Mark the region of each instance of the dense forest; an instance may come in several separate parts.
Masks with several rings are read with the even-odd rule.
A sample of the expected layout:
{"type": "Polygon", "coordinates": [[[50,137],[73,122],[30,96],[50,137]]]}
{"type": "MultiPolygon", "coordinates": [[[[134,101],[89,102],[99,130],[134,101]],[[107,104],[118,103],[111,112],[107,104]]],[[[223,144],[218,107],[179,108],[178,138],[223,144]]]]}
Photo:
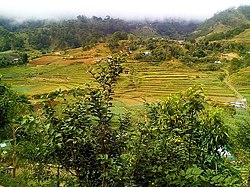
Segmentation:
{"type": "Polygon", "coordinates": [[[144,35],[141,33],[136,32],[139,28],[143,32],[145,32],[144,36],[151,35],[152,33],[147,34],[145,28],[150,27],[155,31],[154,36],[160,35],[175,39],[183,39],[190,33],[196,29],[199,23],[179,20],[171,20],[167,19],[163,21],[126,21],[119,19],[115,19],[108,16],[104,18],[98,17],[87,18],[86,16],[78,16],[77,19],[57,21],[45,20],[35,21],[26,21],[19,23],[9,19],[3,18],[0,19],[0,28],[2,40],[0,40],[0,51],[4,51],[12,49],[18,49],[23,48],[25,44],[30,47],[39,50],[55,50],[80,47],[92,44],[104,39],[104,37],[119,31],[134,34],[144,35]]]}
{"type": "Polygon", "coordinates": [[[30,20],[19,22],[13,19],[1,17],[0,20],[0,51],[5,51],[9,50],[22,49],[23,47],[46,51],[51,50],[60,50],[79,47],[89,45],[105,39],[105,37],[118,31],[120,31],[136,35],[140,37],[153,37],[162,36],[170,39],[187,40],[192,40],[198,37],[207,35],[205,38],[206,41],[229,39],[250,28],[249,6],[243,6],[241,7],[228,9],[216,14],[211,18],[202,23],[197,21],[189,21],[174,19],[155,20],[137,21],[127,21],[107,16],[104,18],[94,16],[90,18],[80,15],[75,19],[58,21],[48,20],[30,20]]]}

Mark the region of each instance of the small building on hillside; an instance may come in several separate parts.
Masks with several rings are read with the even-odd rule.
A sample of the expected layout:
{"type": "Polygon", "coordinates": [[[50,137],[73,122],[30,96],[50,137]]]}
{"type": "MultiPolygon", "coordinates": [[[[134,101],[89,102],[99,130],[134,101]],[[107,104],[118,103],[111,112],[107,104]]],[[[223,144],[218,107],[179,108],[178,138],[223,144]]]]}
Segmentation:
{"type": "Polygon", "coordinates": [[[244,103],[248,100],[246,98],[242,98],[241,102],[242,101],[244,103]]]}
{"type": "Polygon", "coordinates": [[[142,54],[146,55],[150,55],[152,53],[148,51],[146,51],[142,54]]]}
{"type": "Polygon", "coordinates": [[[246,109],[246,107],[244,103],[242,102],[229,102],[229,104],[237,108],[241,108],[246,109]]]}
{"type": "Polygon", "coordinates": [[[221,64],[223,62],[219,61],[215,61],[214,64],[221,64]]]}

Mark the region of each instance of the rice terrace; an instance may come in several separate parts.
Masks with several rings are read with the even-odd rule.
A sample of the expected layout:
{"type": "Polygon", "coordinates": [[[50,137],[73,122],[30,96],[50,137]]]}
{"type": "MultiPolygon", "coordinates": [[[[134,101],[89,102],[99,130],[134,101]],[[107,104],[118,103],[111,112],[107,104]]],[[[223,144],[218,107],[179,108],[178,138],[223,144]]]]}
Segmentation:
{"type": "Polygon", "coordinates": [[[183,2],[158,0],[149,3],[141,0],[115,3],[110,1],[83,1],[78,0],[55,2],[46,0],[42,2],[36,1],[36,6],[26,0],[20,1],[9,0],[1,2],[0,11],[0,187],[143,187],[248,187],[250,183],[250,11],[250,5],[244,5],[227,1],[198,1],[190,0],[187,4],[183,2]],[[24,7],[25,2],[33,8],[24,7]],[[49,5],[49,9],[44,9],[43,5],[49,5]],[[210,16],[204,15],[210,11],[210,16]]]}
{"type": "MultiPolygon", "coordinates": [[[[128,60],[123,63],[124,71],[119,79],[115,92],[115,98],[127,105],[140,105],[147,101],[156,101],[170,95],[184,90],[190,87],[199,86],[203,87],[205,91],[208,100],[224,103],[237,100],[235,93],[220,79],[220,76],[225,73],[222,69],[207,71],[206,67],[202,71],[203,65],[195,65],[191,67],[176,60],[165,61],[159,64],[158,63],[144,62],[132,60],[128,60]]],[[[5,81],[13,86],[13,88],[20,92],[31,96],[34,94],[43,94],[60,89],[71,89],[75,87],[82,87],[91,80],[90,74],[88,72],[93,65],[100,59],[105,58],[109,53],[109,49],[102,46],[105,44],[98,44],[90,51],[84,51],[80,48],[72,50],[68,50],[64,55],[59,52],[55,52],[32,60],[25,66],[10,67],[0,69],[0,73],[2,74],[5,81]]],[[[248,92],[245,92],[246,96],[248,96],[248,92]]],[[[216,64],[213,66],[222,66],[216,64]]]]}

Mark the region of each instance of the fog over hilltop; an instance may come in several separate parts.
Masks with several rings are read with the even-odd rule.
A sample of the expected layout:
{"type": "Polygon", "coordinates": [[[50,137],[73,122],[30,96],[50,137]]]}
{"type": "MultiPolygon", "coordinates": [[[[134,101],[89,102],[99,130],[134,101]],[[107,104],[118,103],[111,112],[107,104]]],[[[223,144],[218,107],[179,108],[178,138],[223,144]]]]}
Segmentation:
{"type": "Polygon", "coordinates": [[[230,7],[236,7],[240,5],[250,5],[249,0],[223,0],[219,1],[211,0],[191,0],[187,1],[183,0],[156,0],[152,1],[136,0],[119,1],[109,0],[104,1],[100,0],[85,1],[79,0],[62,1],[62,0],[22,0],[5,0],[1,2],[0,11],[0,16],[8,16],[19,20],[30,19],[52,19],[73,18],[78,15],[95,16],[105,17],[107,15],[118,18],[127,19],[162,19],[167,17],[202,20],[209,18],[219,11],[225,10],[230,7]]]}

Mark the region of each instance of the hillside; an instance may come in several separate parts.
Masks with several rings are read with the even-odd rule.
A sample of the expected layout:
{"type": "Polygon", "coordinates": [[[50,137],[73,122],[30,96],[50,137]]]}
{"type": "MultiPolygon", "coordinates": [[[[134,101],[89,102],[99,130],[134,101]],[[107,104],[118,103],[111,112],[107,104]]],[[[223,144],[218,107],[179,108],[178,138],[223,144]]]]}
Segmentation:
{"type": "Polygon", "coordinates": [[[241,6],[237,8],[231,8],[216,14],[211,18],[203,22],[201,26],[194,32],[191,35],[192,38],[195,38],[204,37],[209,40],[215,40],[232,38],[237,35],[249,28],[250,28],[250,18],[249,14],[250,10],[250,6],[241,6]]]}
{"type": "Polygon", "coordinates": [[[21,37],[17,34],[15,34],[11,32],[0,26],[0,52],[9,50],[14,49],[20,49],[24,46],[24,42],[21,37]]]}
{"type": "Polygon", "coordinates": [[[233,38],[239,41],[248,42],[250,42],[250,29],[246,29],[246,30],[242,32],[238,35],[233,38]]]}
{"type": "Polygon", "coordinates": [[[180,19],[172,19],[168,18],[161,20],[124,20],[107,16],[103,18],[94,16],[90,18],[80,15],[75,19],[62,20],[58,21],[52,20],[29,20],[21,22],[8,18],[0,17],[0,51],[12,50],[24,48],[29,50],[32,49],[45,51],[61,50],[82,47],[94,44],[102,41],[106,42],[108,37],[116,32],[123,32],[134,35],[136,37],[148,38],[153,37],[165,37],[171,39],[181,40],[185,39],[189,40],[200,39],[204,39],[205,41],[224,40],[235,38],[239,38],[249,36],[243,33],[249,29],[250,29],[250,6],[239,6],[241,7],[227,9],[216,14],[211,18],[202,23],[197,21],[188,21],[180,19]]]}
{"type": "Polygon", "coordinates": [[[151,102],[157,101],[167,96],[195,86],[202,86],[205,90],[208,100],[222,103],[236,100],[234,92],[222,81],[224,77],[224,71],[220,68],[233,58],[239,58],[239,54],[238,49],[240,45],[236,43],[225,44],[213,43],[206,45],[202,43],[196,43],[194,44],[187,42],[180,44],[174,40],[164,40],[160,39],[145,39],[119,40],[115,50],[111,50],[108,43],[99,43],[93,46],[89,49],[78,48],[55,52],[46,54],[42,54],[37,58],[32,59],[26,66],[20,66],[0,68],[0,72],[3,76],[3,80],[12,85],[14,89],[31,97],[36,95],[45,94],[58,89],[64,89],[69,90],[76,87],[84,87],[84,84],[92,80],[88,71],[91,68],[95,67],[96,62],[103,61],[108,55],[121,55],[125,61],[123,64],[124,71],[118,81],[114,96],[116,101],[129,106],[142,105],[144,101],[151,102]],[[221,60],[224,64],[214,64],[214,60],[221,60]]]}
{"type": "MultiPolygon", "coordinates": [[[[0,64],[9,60],[8,64],[4,63],[0,72],[4,80],[13,85],[16,90],[31,96],[48,93],[60,88],[68,90],[83,85],[90,80],[88,69],[97,61],[101,61],[110,55],[122,55],[127,63],[124,63],[125,72],[118,83],[115,98],[126,105],[139,105],[145,101],[155,101],[172,94],[196,85],[200,85],[206,90],[207,98],[212,101],[217,101],[222,103],[236,100],[235,93],[223,80],[225,73],[223,69],[229,69],[231,75],[227,79],[237,80],[241,69],[248,67],[248,62],[243,58],[250,50],[248,45],[250,28],[250,17],[248,12],[250,5],[223,11],[203,23],[194,34],[203,38],[208,42],[178,41],[185,38],[198,27],[199,23],[190,21],[167,19],[160,21],[155,20],[135,21],[127,21],[112,18],[108,16],[104,18],[96,17],[88,18],[84,16],[79,16],[75,19],[58,21],[42,20],[27,21],[18,23],[10,19],[0,19],[0,49],[5,52],[0,53],[1,60],[0,64]],[[29,57],[29,64],[25,59],[15,64],[14,58],[29,57]],[[219,65],[213,63],[219,60],[223,63],[219,65]],[[223,38],[223,42],[213,42],[223,38]],[[18,64],[26,64],[26,66],[15,66],[18,64]],[[8,43],[8,48],[2,48],[8,43]]],[[[249,99],[249,90],[242,94],[249,99]]],[[[233,81],[236,90],[241,88],[233,81]]]]}
{"type": "MultiPolygon", "coordinates": [[[[203,23],[178,19],[144,20],[125,20],[109,17],[87,17],[81,14],[74,19],[56,20],[28,20],[21,22],[14,19],[0,18],[0,187],[24,187],[28,186],[39,187],[116,187],[162,187],[250,187],[250,39],[250,6],[243,6],[222,11],[203,23]]],[[[125,5],[135,8],[137,2],[118,2],[128,14],[130,10],[125,5]]],[[[178,9],[184,8],[191,11],[200,10],[196,1],[194,9],[178,5],[178,9]]],[[[53,2],[40,1],[40,6],[52,7],[53,2]]],[[[167,7],[157,3],[144,1],[143,4],[162,6],[164,12],[167,7]]],[[[109,6],[114,6],[115,2],[102,1],[109,6]]],[[[106,9],[96,1],[94,6],[106,9]]],[[[57,9],[65,2],[56,3],[57,9]]],[[[88,8],[88,1],[81,3],[88,8]]],[[[172,3],[166,1],[168,6],[172,3]]]]}
{"type": "Polygon", "coordinates": [[[238,91],[242,94],[249,100],[250,100],[250,66],[247,67],[242,69],[238,72],[232,75],[230,79],[230,80],[235,87],[237,87],[238,91]]]}
{"type": "Polygon", "coordinates": [[[56,21],[50,20],[30,20],[22,22],[18,22],[12,19],[4,18],[0,18],[0,46],[0,51],[12,50],[18,48],[12,42],[18,42],[18,47],[30,50],[31,49],[46,51],[61,50],[82,47],[94,44],[98,42],[107,40],[108,37],[116,32],[123,32],[134,35],[136,37],[140,37],[147,38],[159,36],[175,39],[184,39],[199,26],[199,22],[195,21],[188,21],[176,19],[165,19],[160,21],[154,20],[125,21],[125,20],[114,18],[107,16],[104,18],[94,16],[90,18],[80,15],[76,19],[72,19],[56,21]],[[4,39],[1,39],[2,36],[8,36],[4,39]]]}

